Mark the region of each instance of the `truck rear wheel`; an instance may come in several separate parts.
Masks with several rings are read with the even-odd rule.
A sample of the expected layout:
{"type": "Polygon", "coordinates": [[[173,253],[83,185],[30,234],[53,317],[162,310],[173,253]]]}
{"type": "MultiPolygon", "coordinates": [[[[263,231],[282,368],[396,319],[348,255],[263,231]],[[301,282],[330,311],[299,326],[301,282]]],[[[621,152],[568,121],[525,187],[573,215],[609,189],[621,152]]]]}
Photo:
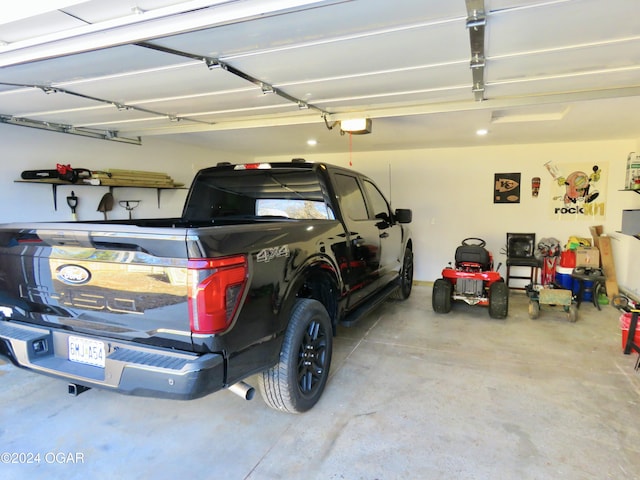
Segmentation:
{"type": "Polygon", "coordinates": [[[279,363],[264,372],[259,379],[260,390],[264,400],[272,408],[290,413],[302,413],[312,408],[320,399],[328,379],[332,353],[333,330],[330,318],[324,306],[316,300],[299,298],[293,307],[288,327],[282,344],[279,363]]]}

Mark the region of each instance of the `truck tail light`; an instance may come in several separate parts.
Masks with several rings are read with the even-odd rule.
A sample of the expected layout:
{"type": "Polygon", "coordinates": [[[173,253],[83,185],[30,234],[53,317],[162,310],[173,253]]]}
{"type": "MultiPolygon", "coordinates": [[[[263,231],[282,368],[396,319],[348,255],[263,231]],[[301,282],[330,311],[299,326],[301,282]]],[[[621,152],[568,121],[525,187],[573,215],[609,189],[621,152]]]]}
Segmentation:
{"type": "Polygon", "coordinates": [[[265,169],[271,169],[271,164],[267,163],[251,163],[247,164],[243,164],[235,165],[234,169],[237,170],[244,170],[265,169]]]}
{"type": "Polygon", "coordinates": [[[247,259],[244,254],[230,257],[188,260],[188,295],[191,333],[208,334],[216,334],[221,333],[228,329],[238,309],[246,283],[248,270],[247,259]]]}

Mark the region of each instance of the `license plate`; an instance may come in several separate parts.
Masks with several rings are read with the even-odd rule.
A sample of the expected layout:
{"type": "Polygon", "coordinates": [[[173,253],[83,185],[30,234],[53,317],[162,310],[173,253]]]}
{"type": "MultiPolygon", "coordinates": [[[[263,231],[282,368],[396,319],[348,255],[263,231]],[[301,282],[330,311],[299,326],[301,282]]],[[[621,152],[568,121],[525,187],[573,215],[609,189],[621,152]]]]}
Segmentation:
{"type": "Polygon", "coordinates": [[[105,366],[105,346],[103,342],[90,339],[73,336],[68,337],[68,344],[69,360],[75,362],[96,366],[104,368],[105,366]]]}

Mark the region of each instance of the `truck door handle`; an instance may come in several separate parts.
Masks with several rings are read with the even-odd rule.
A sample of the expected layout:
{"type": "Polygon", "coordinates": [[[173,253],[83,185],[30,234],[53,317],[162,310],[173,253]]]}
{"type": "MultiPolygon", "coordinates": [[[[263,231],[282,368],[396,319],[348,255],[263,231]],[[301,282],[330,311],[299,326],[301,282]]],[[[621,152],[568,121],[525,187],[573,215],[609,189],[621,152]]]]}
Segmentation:
{"type": "Polygon", "coordinates": [[[385,238],[389,237],[389,234],[386,232],[384,232],[380,234],[379,237],[381,238],[385,238]]]}

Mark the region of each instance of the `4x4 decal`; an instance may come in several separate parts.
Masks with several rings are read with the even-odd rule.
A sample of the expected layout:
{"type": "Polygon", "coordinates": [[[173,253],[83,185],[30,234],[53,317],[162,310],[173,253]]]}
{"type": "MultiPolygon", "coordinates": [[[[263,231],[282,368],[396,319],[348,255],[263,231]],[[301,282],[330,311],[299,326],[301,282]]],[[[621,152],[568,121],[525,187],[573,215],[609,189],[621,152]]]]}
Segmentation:
{"type": "Polygon", "coordinates": [[[285,257],[290,257],[290,251],[288,245],[278,246],[279,247],[266,248],[259,251],[256,257],[256,261],[261,262],[268,262],[276,258],[285,257]]]}

